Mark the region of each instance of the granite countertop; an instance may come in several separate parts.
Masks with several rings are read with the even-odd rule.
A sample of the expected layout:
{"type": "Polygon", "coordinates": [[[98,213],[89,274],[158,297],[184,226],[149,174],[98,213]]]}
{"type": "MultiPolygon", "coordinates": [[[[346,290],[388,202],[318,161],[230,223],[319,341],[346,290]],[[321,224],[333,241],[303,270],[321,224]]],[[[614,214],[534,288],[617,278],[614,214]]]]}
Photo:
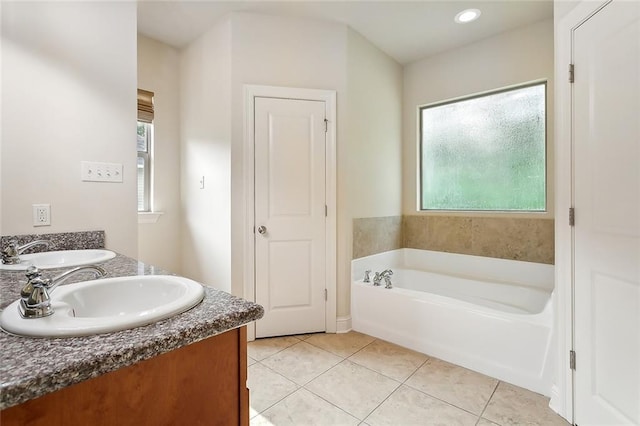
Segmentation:
{"type": "MultiPolygon", "coordinates": [[[[0,409],[11,407],[54,391],[115,370],[233,329],[260,318],[264,312],[261,306],[233,296],[225,292],[205,286],[205,297],[201,303],[187,312],[153,324],[123,331],[84,337],[64,338],[32,338],[15,336],[0,330],[0,409]]],[[[107,271],[109,277],[124,276],[169,274],[167,272],[119,254],[115,258],[101,264],[107,271]]],[[[20,290],[25,281],[24,271],[16,272],[0,271],[0,310],[4,308],[19,297],[20,290]]],[[[46,277],[54,276],[64,270],[53,269],[42,272],[46,277]]],[[[86,280],[87,276],[80,274],[70,282],[86,280]]]]}

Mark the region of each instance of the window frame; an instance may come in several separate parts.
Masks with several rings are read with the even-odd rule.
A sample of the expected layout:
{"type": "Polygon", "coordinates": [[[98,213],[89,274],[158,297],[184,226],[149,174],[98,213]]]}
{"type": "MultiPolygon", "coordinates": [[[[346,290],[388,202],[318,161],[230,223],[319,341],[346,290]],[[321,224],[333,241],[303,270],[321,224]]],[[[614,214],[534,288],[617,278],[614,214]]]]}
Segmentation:
{"type": "Polygon", "coordinates": [[[418,146],[417,152],[418,156],[417,161],[417,212],[422,214],[441,213],[452,215],[467,214],[474,214],[486,216],[497,215],[515,215],[520,216],[524,215],[545,216],[552,215],[550,199],[549,176],[549,135],[548,131],[549,125],[549,81],[545,78],[485,91],[421,105],[417,106],[417,142],[418,146]],[[463,209],[423,209],[423,193],[422,189],[424,169],[423,164],[423,130],[422,111],[426,109],[489,96],[540,85],[544,86],[544,112],[545,116],[544,139],[544,210],[503,210],[463,209]]]}
{"type": "MultiPolygon", "coordinates": [[[[143,198],[143,208],[140,210],[138,199],[138,213],[146,213],[152,211],[151,198],[151,168],[152,166],[151,155],[153,140],[153,123],[138,121],[138,125],[144,125],[146,128],[145,136],[146,140],[146,150],[144,151],[137,150],[137,158],[142,158],[143,162],[144,179],[143,198]]],[[[137,162],[136,163],[136,167],[138,167],[137,162]]]]}

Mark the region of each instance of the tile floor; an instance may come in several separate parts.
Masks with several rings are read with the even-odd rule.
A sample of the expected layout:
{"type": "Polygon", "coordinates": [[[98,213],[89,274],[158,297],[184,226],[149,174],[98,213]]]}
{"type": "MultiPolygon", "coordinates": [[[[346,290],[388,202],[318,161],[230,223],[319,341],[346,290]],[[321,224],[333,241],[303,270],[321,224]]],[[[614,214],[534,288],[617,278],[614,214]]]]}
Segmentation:
{"type": "Polygon", "coordinates": [[[248,343],[248,385],[250,389],[251,425],[328,425],[332,426],[343,425],[439,425],[448,426],[569,425],[548,408],[548,398],[466,369],[357,332],[343,334],[317,334],[261,339],[248,343]]]}

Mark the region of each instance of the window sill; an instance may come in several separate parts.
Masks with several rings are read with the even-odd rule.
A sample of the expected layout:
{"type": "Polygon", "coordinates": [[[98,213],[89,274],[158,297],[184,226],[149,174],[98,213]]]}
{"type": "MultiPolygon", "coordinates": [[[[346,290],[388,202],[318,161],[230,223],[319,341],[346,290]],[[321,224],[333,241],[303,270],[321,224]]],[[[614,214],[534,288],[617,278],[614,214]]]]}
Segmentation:
{"type": "Polygon", "coordinates": [[[138,212],[138,224],[146,224],[155,223],[159,220],[160,216],[164,214],[164,212],[138,212]]]}

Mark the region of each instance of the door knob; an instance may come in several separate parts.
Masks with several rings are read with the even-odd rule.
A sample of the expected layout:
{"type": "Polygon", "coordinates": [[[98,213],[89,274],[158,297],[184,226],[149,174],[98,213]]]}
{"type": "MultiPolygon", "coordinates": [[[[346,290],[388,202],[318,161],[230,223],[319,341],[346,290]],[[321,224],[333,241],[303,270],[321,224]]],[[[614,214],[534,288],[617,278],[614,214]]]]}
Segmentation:
{"type": "Polygon", "coordinates": [[[261,225],[261,226],[258,227],[258,233],[262,235],[263,235],[267,232],[267,228],[266,227],[261,225]]]}

